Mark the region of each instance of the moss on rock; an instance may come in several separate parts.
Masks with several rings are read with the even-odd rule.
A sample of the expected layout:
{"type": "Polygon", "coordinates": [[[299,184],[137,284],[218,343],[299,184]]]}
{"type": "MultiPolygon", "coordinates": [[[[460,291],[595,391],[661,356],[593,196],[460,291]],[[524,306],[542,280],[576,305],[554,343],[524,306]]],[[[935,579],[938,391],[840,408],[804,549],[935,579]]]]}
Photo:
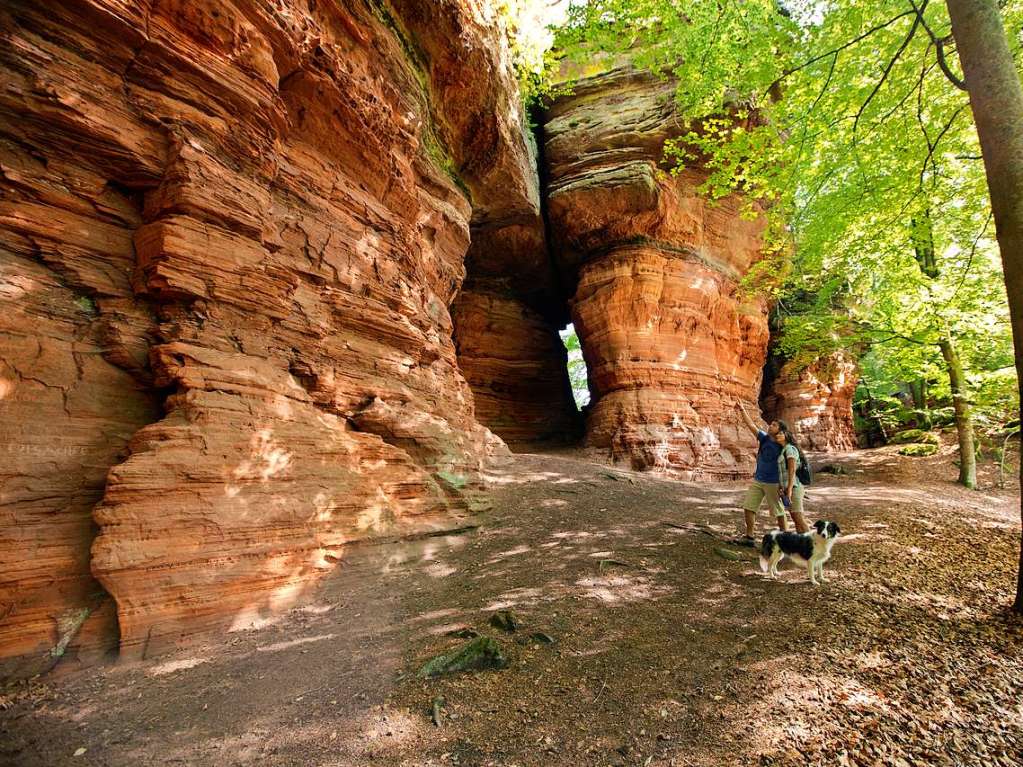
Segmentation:
{"type": "Polygon", "coordinates": [[[493,669],[503,669],[509,664],[498,642],[489,637],[482,636],[473,639],[455,650],[434,657],[421,667],[417,675],[421,678],[430,678],[452,673],[493,669]]]}
{"type": "Polygon", "coordinates": [[[916,457],[934,455],[938,450],[938,445],[929,443],[913,443],[906,445],[899,449],[899,454],[905,456],[916,457]]]}

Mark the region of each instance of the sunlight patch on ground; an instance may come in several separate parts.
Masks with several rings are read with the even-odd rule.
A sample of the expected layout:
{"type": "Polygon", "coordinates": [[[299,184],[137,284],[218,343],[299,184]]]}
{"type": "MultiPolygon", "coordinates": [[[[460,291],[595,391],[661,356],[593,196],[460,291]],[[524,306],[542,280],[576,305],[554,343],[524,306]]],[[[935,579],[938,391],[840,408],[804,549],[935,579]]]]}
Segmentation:
{"type": "Polygon", "coordinates": [[[485,612],[506,609],[517,606],[535,604],[544,594],[546,590],[538,587],[531,588],[518,588],[510,590],[502,594],[495,600],[481,609],[485,612]]]}
{"type": "Polygon", "coordinates": [[[563,532],[552,533],[549,537],[556,539],[565,539],[580,540],[588,538],[595,537],[595,534],[587,531],[561,531],[563,532]]]}
{"type": "Polygon", "coordinates": [[[444,623],[433,626],[426,629],[426,633],[435,636],[449,635],[455,632],[464,630],[471,629],[470,624],[463,622],[452,622],[448,623],[444,623]]]}
{"type": "Polygon", "coordinates": [[[147,674],[151,676],[162,676],[184,670],[189,669],[208,662],[208,659],[195,657],[184,659],[171,661],[157,665],[147,670],[147,674]]]}
{"type": "Polygon", "coordinates": [[[437,610],[412,618],[410,622],[414,623],[427,622],[451,617],[459,614],[460,611],[452,608],[445,609],[437,610]]]}
{"type": "Polygon", "coordinates": [[[229,633],[244,631],[257,631],[272,626],[281,622],[283,616],[277,615],[268,615],[264,616],[259,614],[259,607],[241,611],[235,618],[228,629],[229,633]]]}
{"type": "Polygon", "coordinates": [[[437,562],[426,565],[423,569],[426,574],[434,578],[444,578],[458,572],[456,567],[437,562]]]}
{"type": "MultiPolygon", "coordinates": [[[[725,601],[741,598],[745,595],[745,589],[739,584],[724,580],[722,574],[716,573],[716,581],[708,585],[700,595],[692,601],[710,605],[718,605],[725,601]]],[[[758,575],[763,575],[759,570],[753,571],[758,575]]],[[[806,572],[804,568],[801,572],[805,575],[806,572]]]]}
{"type": "Polygon", "coordinates": [[[487,484],[503,485],[512,484],[522,484],[544,482],[554,484],[578,484],[579,480],[567,478],[560,474],[552,472],[512,473],[505,474],[494,472],[483,475],[487,484]]]}
{"type": "Polygon", "coordinates": [[[255,648],[259,652],[274,652],[298,646],[322,641],[337,638],[335,633],[327,634],[284,641],[255,648]]]}
{"type": "Polygon", "coordinates": [[[674,591],[671,587],[655,584],[648,578],[641,576],[610,575],[602,577],[588,577],[577,580],[574,585],[581,587],[580,595],[585,598],[593,599],[606,604],[619,604],[660,598],[674,591]]]}
{"type": "Polygon", "coordinates": [[[487,564],[493,564],[501,561],[507,558],[524,554],[531,551],[531,547],[524,544],[503,552],[496,554],[487,560],[487,564]]]}
{"type": "Polygon", "coordinates": [[[543,508],[556,508],[565,507],[569,505],[568,501],[561,499],[544,499],[538,504],[543,508]]]}
{"type": "Polygon", "coordinates": [[[297,612],[315,615],[321,615],[331,611],[337,606],[333,604],[312,604],[297,608],[297,612]]]}

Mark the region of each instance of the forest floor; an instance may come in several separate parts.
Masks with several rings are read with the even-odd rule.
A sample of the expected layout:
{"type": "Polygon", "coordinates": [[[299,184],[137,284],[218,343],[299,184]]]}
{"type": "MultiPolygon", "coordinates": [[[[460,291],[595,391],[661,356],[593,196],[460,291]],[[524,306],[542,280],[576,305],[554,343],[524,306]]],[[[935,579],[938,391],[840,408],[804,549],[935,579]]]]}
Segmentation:
{"type": "Polygon", "coordinates": [[[8,689],[0,705],[0,763],[16,765],[590,765],[1018,765],[1023,763],[1023,621],[1009,614],[1020,542],[1019,486],[994,490],[995,469],[983,466],[980,492],[953,485],[952,446],[934,458],[903,458],[890,447],[827,457],[847,474],[818,475],[806,499],[810,517],[836,520],[843,529],[821,587],[809,585],[804,569],[786,563],[777,582],[762,576],[751,552],[723,542],[735,535],[744,483],[680,483],[610,468],[576,453],[518,455],[493,470],[494,507],[471,533],[354,550],[309,604],[260,629],[228,634],[223,643],[131,665],[113,665],[8,689]],[[415,673],[426,660],[465,641],[448,633],[466,627],[497,639],[510,662],[506,669],[422,680],[415,673]],[[512,609],[523,625],[513,634],[489,626],[492,613],[512,609]],[[435,726],[430,707],[440,697],[444,700],[435,726]]]}

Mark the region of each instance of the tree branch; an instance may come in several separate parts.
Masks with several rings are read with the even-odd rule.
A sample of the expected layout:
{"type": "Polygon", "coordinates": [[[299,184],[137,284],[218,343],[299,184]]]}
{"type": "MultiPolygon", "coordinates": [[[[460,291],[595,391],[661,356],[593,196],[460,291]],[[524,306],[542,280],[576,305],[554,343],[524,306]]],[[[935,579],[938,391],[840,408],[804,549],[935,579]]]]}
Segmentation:
{"type": "Polygon", "coordinates": [[[924,177],[928,164],[933,164],[933,157],[940,142],[943,137],[948,131],[959,116],[965,109],[968,104],[963,104],[954,111],[946,125],[941,130],[933,142],[928,139],[928,152],[920,172],[920,185],[922,188],[924,181],[924,177]]]}
{"type": "Polygon", "coordinates": [[[926,0],[918,10],[914,0],[908,0],[919,21],[929,36],[936,49],[938,65],[949,81],[957,88],[964,91],[968,90],[965,81],[953,73],[946,59],[944,45],[951,40],[951,36],[938,38],[926,23],[923,13],[927,4],[926,0]]]}
{"type": "Polygon", "coordinates": [[[897,15],[885,22],[875,26],[858,36],[837,47],[813,57],[802,63],[783,72],[779,78],[768,87],[768,91],[779,86],[781,81],[793,74],[813,64],[836,54],[860,42],[875,33],[890,26],[902,18],[914,14],[915,9],[897,15]]]}
{"type": "Polygon", "coordinates": [[[868,345],[878,345],[895,340],[899,340],[917,345],[926,346],[930,346],[937,345],[933,342],[929,343],[908,337],[892,331],[884,331],[892,334],[887,337],[876,341],[872,339],[867,341],[868,345]]]}
{"type": "Polygon", "coordinates": [[[972,243],[970,254],[962,275],[956,288],[946,305],[950,304],[954,301],[963,285],[968,275],[980,240],[984,235],[993,217],[993,212],[990,210],[984,225],[972,243]]]}
{"type": "MultiPolygon", "coordinates": [[[[908,46],[912,40],[920,23],[922,16],[918,13],[908,34],[902,43],[883,70],[882,76],[858,110],[853,125],[853,134],[855,135],[859,121],[867,107],[887,80],[898,59],[908,46]]],[[[929,0],[924,0],[923,7],[925,8],[929,0]]]]}

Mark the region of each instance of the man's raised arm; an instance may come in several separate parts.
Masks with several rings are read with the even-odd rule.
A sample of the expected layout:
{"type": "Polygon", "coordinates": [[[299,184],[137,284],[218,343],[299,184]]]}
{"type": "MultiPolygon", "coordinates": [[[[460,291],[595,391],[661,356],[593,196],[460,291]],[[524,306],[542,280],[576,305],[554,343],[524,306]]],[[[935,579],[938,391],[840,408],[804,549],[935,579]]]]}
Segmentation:
{"type": "Polygon", "coordinates": [[[761,430],[750,417],[741,401],[738,401],[737,404],[744,422],[754,435],[756,436],[761,430]]]}

